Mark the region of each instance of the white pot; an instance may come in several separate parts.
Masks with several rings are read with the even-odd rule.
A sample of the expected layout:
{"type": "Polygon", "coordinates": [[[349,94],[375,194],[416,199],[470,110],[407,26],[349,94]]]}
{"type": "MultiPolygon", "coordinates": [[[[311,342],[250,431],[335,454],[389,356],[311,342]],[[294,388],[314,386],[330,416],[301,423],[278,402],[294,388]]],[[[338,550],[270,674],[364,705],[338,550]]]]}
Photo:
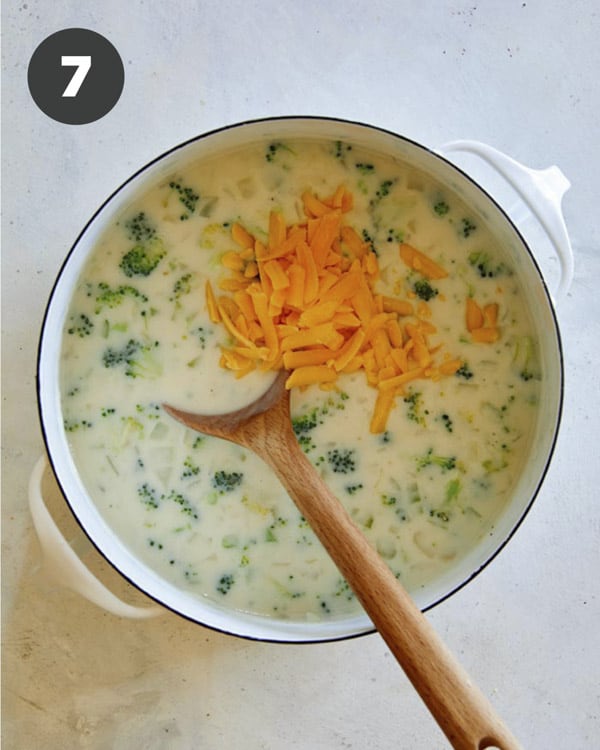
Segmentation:
{"type": "Polygon", "coordinates": [[[454,151],[470,152],[492,165],[509,182],[519,200],[520,213],[536,220],[538,235],[551,244],[560,261],[561,275],[557,295],[564,294],[572,274],[572,256],[559,204],[569,182],[555,166],[542,172],[528,169],[487,146],[472,142],[453,143],[437,152],[390,132],[362,124],[326,118],[291,117],[251,121],[204,134],[176,147],[138,171],[101,206],[82,231],[68,255],[53,288],[43,324],[38,359],[38,393],[41,421],[49,459],[61,490],[78,522],[100,552],[131,582],[163,607],[137,608],[121,603],[90,574],[65,542],[44,505],[40,486],[45,464],[43,460],[36,466],[30,484],[30,505],[38,534],[53,565],[58,566],[66,584],[119,616],[147,617],[164,611],[163,606],[205,626],[244,637],[291,642],[311,642],[344,638],[372,631],[372,625],[365,615],[323,623],[291,623],[230,611],[170,584],[133,555],[102,518],[82,483],[73,461],[63,426],[59,385],[61,336],[72,293],[88,257],[111,220],[135,193],[197,158],[250,141],[310,137],[348,141],[389,154],[426,173],[458,195],[486,220],[500,243],[509,249],[513,266],[529,296],[531,314],[539,340],[543,376],[540,408],[530,455],[510,502],[491,533],[464,557],[459,565],[414,596],[421,609],[431,608],[467,583],[502,549],[523,520],[537,494],[551,459],[560,419],[563,393],[563,365],[559,331],[550,294],[534,257],[536,247],[529,248],[515,224],[489,193],[442,154],[454,151]]]}

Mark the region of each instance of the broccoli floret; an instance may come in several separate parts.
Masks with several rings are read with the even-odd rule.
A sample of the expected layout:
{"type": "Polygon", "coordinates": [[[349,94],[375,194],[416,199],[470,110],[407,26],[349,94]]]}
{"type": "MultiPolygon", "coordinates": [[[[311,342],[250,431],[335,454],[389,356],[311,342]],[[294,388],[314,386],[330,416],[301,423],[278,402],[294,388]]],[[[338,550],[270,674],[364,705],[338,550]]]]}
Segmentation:
{"type": "Polygon", "coordinates": [[[132,286],[128,285],[120,285],[116,287],[111,287],[105,282],[98,283],[98,293],[96,296],[96,306],[95,311],[97,315],[105,306],[112,309],[121,305],[126,298],[132,299],[143,303],[148,302],[148,297],[132,286]]]}
{"type": "Polygon", "coordinates": [[[438,200],[433,206],[433,211],[439,216],[445,216],[449,211],[449,207],[448,203],[444,200],[438,200]]]}
{"type": "Polygon", "coordinates": [[[310,412],[292,419],[292,423],[293,429],[297,437],[305,434],[315,428],[319,423],[317,415],[317,409],[315,408],[310,412]]]}
{"type": "Polygon", "coordinates": [[[227,594],[235,582],[234,576],[231,574],[224,574],[220,579],[215,589],[222,594],[225,595],[227,594]]]}
{"type": "Polygon", "coordinates": [[[156,509],[159,507],[160,503],[156,490],[146,483],[144,483],[138,487],[138,496],[146,507],[152,509],[156,509]]]}
{"type": "Polygon", "coordinates": [[[352,151],[352,146],[342,141],[339,140],[334,142],[332,151],[334,158],[335,158],[343,162],[345,157],[348,152],[352,151]]]}
{"type": "Polygon", "coordinates": [[[81,421],[69,420],[65,419],[63,423],[66,432],[74,432],[80,429],[88,429],[92,427],[93,423],[83,418],[81,421]]]}
{"type": "Polygon", "coordinates": [[[404,396],[403,400],[408,406],[406,415],[409,420],[421,425],[426,426],[426,417],[429,413],[427,409],[423,409],[422,394],[417,391],[411,391],[408,395],[404,396]]]}
{"type": "Polygon", "coordinates": [[[386,240],[389,244],[394,242],[399,243],[403,242],[404,238],[404,232],[392,227],[388,229],[387,234],[386,240]]]}
{"type": "Polygon", "coordinates": [[[186,273],[177,280],[174,285],[172,294],[169,301],[177,302],[182,296],[190,293],[192,288],[191,281],[192,277],[192,273],[186,273]]]}
{"type": "Polygon", "coordinates": [[[156,235],[156,231],[154,227],[149,221],[146,215],[143,211],[141,211],[125,222],[125,228],[129,238],[137,242],[145,242],[151,239],[156,235]]]}
{"type": "Polygon", "coordinates": [[[151,344],[144,344],[137,340],[131,339],[120,349],[109,347],[103,353],[102,360],[105,367],[110,368],[124,366],[125,376],[135,378],[139,377],[150,378],[155,378],[162,374],[162,367],[153,356],[153,352],[159,345],[158,340],[151,344]]]}
{"type": "Polygon", "coordinates": [[[200,474],[201,469],[193,462],[192,458],[188,456],[185,460],[183,466],[183,470],[181,476],[182,479],[188,479],[196,476],[200,474]]]}
{"type": "Polygon", "coordinates": [[[367,229],[362,228],[361,234],[363,241],[369,245],[369,250],[378,256],[378,253],[375,244],[374,238],[370,234],[367,229]]]}
{"type": "Polygon", "coordinates": [[[456,372],[455,374],[457,377],[461,377],[465,379],[465,380],[469,380],[473,377],[473,373],[465,361],[461,366],[456,372]]]}
{"type": "Polygon", "coordinates": [[[501,262],[495,262],[486,251],[474,251],[468,257],[468,262],[478,273],[483,278],[493,278],[508,273],[506,266],[501,262]]]}
{"type": "Polygon", "coordinates": [[[347,485],[345,488],[346,492],[350,495],[353,495],[364,487],[362,483],[358,483],[358,484],[347,485]]]}
{"type": "Polygon", "coordinates": [[[306,453],[316,446],[315,445],[310,434],[312,430],[322,423],[322,419],[319,420],[318,411],[316,408],[305,414],[292,419],[292,427],[300,445],[306,453]]]}
{"type": "Polygon", "coordinates": [[[420,279],[414,282],[413,287],[415,294],[421,299],[425,301],[429,301],[433,298],[438,295],[438,290],[436,288],[432,287],[428,280],[424,279],[420,279]]]}
{"type": "Polygon", "coordinates": [[[218,490],[219,494],[223,494],[232,491],[242,483],[244,475],[239,472],[227,472],[223,470],[215,472],[212,479],[212,485],[214,489],[218,490]]]}
{"type": "Polygon", "coordinates": [[[445,413],[444,413],[440,416],[440,420],[445,428],[447,432],[452,433],[453,431],[453,422],[449,415],[445,413]]]}
{"type": "Polygon", "coordinates": [[[293,154],[292,148],[281,142],[273,142],[268,145],[265,154],[265,158],[267,162],[274,162],[277,157],[281,151],[286,151],[293,154]]]}
{"type": "Polygon", "coordinates": [[[184,206],[185,210],[180,216],[180,220],[187,220],[194,213],[198,201],[200,197],[192,188],[181,184],[181,182],[172,180],[169,184],[169,187],[177,193],[180,203],[184,206]]]}
{"type": "Polygon", "coordinates": [[[162,241],[158,238],[153,238],[147,242],[141,243],[136,245],[124,254],[119,264],[125,275],[129,277],[140,276],[145,277],[152,273],[166,253],[162,241]]]}
{"type": "Polygon", "coordinates": [[[454,469],[456,466],[456,458],[453,456],[446,457],[442,456],[434,455],[432,449],[429,449],[427,453],[423,456],[416,457],[417,470],[420,471],[429,466],[438,466],[443,472],[454,469]]]}
{"type": "Polygon", "coordinates": [[[371,199],[370,204],[372,208],[378,205],[382,199],[388,196],[394,184],[394,180],[383,180],[375,192],[375,196],[371,199]]]}
{"type": "Polygon", "coordinates": [[[165,501],[171,501],[181,506],[181,512],[195,519],[199,517],[197,511],[185,497],[179,492],[172,490],[168,493],[159,494],[156,489],[147,483],[143,483],[138,488],[137,492],[138,496],[144,505],[150,509],[157,509],[165,501]]]}
{"type": "Polygon", "coordinates": [[[67,329],[68,334],[73,335],[75,334],[82,338],[91,335],[94,325],[90,318],[85,314],[82,313],[77,316],[72,316],[71,319],[73,325],[67,329]]]}
{"type": "Polygon", "coordinates": [[[197,337],[200,345],[200,348],[204,350],[206,347],[206,336],[212,333],[210,329],[208,330],[201,326],[192,331],[197,337]]]}
{"type": "Polygon", "coordinates": [[[355,165],[356,169],[363,175],[372,173],[374,170],[374,165],[370,163],[361,162],[357,162],[355,165]]]}
{"type": "Polygon", "coordinates": [[[120,349],[108,348],[103,355],[103,362],[105,367],[109,368],[118,366],[125,363],[136,354],[140,346],[139,342],[131,339],[120,349]]]}
{"type": "Polygon", "coordinates": [[[475,231],[477,227],[471,220],[467,218],[463,218],[461,222],[461,228],[460,232],[463,237],[467,238],[475,231]]]}
{"type": "Polygon", "coordinates": [[[355,450],[351,449],[339,449],[335,448],[327,452],[327,459],[330,466],[334,473],[342,473],[344,474],[352,472],[356,469],[356,461],[354,457],[355,450]]]}
{"type": "Polygon", "coordinates": [[[446,511],[437,509],[430,509],[429,514],[430,517],[444,523],[448,523],[450,519],[449,515],[446,511]]]}
{"type": "Polygon", "coordinates": [[[166,495],[162,495],[161,500],[165,500],[173,501],[181,507],[181,512],[189,516],[194,519],[198,519],[199,517],[196,510],[187,499],[182,494],[175,491],[176,490],[172,490],[166,495]]]}

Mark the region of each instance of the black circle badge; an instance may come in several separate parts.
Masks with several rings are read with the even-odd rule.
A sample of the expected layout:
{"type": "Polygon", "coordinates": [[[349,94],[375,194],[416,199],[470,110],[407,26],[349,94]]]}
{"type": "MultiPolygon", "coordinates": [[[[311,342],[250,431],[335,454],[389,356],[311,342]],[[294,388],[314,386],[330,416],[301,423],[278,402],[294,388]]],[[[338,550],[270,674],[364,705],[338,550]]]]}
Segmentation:
{"type": "Polygon", "coordinates": [[[124,83],[124,67],[119,54],[113,45],[99,33],[84,28],[71,28],[55,32],[39,44],[31,58],[28,68],[28,84],[31,95],[38,107],[51,118],[64,124],[87,124],[102,118],[114,107],[120,97],[124,83]]]}

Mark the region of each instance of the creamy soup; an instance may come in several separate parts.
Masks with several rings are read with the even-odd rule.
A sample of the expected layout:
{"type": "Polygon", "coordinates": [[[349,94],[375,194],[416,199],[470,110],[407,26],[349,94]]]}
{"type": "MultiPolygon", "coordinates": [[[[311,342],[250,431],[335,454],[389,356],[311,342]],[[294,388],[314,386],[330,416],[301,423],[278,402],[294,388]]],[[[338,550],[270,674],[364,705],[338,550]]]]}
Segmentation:
{"type": "Polygon", "coordinates": [[[166,177],[130,204],[97,243],[75,291],[64,328],[61,365],[61,390],[64,425],[82,481],[107,522],[139,558],[166,579],[180,587],[234,609],[295,620],[340,617],[361,609],[353,594],[278,481],[257,457],[234,445],[189,431],[162,411],[164,401],[193,412],[221,412],[240,407],[264,391],[273,375],[257,371],[239,378],[221,365],[221,351],[232,343],[227,329],[211,320],[204,293],[207,280],[217,289],[225,274],[221,259],[237,250],[230,228],[239,222],[257,237],[266,237],[270,211],[280,209],[288,224],[304,221],[300,197],[306,189],[327,196],[344,184],[355,200],[345,218],[376,255],[380,271],[375,287],[384,295],[402,295],[425,307],[437,341],[462,363],[450,376],[410,381],[398,396],[383,431],[372,433],[369,428],[377,393],[361,371],[342,373],[327,391],[316,385],[292,390],[292,417],[301,448],[408,591],[415,591],[454,565],[490,530],[507,502],[527,452],[537,414],[540,379],[530,318],[509,260],[479,218],[452,193],[401,164],[345,143],[299,141],[257,144],[166,177]],[[497,306],[496,340],[475,340],[465,325],[466,299],[497,306]],[[400,260],[399,243],[410,243],[448,270],[447,277],[429,281],[400,260]]]}

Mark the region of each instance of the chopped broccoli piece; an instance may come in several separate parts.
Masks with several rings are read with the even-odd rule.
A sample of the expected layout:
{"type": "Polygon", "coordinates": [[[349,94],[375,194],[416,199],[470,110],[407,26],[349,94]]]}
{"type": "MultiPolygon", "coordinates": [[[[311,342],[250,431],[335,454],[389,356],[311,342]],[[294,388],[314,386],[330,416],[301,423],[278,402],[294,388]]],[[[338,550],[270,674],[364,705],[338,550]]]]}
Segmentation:
{"type": "Polygon", "coordinates": [[[122,348],[118,349],[110,347],[105,350],[102,357],[103,364],[107,368],[111,368],[124,366],[125,376],[135,378],[139,377],[150,378],[155,378],[162,374],[162,367],[158,361],[152,356],[153,350],[159,346],[158,340],[151,344],[143,344],[139,341],[131,338],[122,348]]]}
{"type": "Polygon", "coordinates": [[[267,162],[274,162],[276,158],[280,153],[282,151],[286,151],[293,154],[292,148],[281,142],[271,142],[267,148],[265,154],[265,158],[267,162]]]}
{"type": "Polygon", "coordinates": [[[456,500],[462,488],[462,484],[460,478],[456,478],[451,480],[446,484],[445,493],[445,499],[446,503],[451,503],[456,500]]]}
{"type": "Polygon", "coordinates": [[[389,195],[394,184],[394,180],[389,180],[389,179],[381,182],[375,193],[374,197],[370,200],[370,205],[372,208],[378,205],[381,201],[381,200],[389,195]]]}
{"type": "Polygon", "coordinates": [[[206,335],[212,332],[209,330],[207,331],[204,327],[200,326],[193,331],[198,338],[200,345],[201,349],[206,349],[206,335]]]}
{"type": "Polygon", "coordinates": [[[342,473],[344,474],[352,472],[356,469],[356,461],[354,457],[355,450],[351,449],[341,449],[335,448],[327,452],[327,459],[330,466],[334,473],[342,473]]]}
{"type": "Polygon", "coordinates": [[[171,501],[181,506],[181,512],[195,519],[199,517],[197,511],[191,504],[182,494],[174,490],[170,490],[170,492],[159,494],[155,488],[145,482],[139,486],[137,492],[138,496],[145,506],[150,509],[158,509],[163,501],[171,501]]]}
{"type": "Polygon", "coordinates": [[[219,494],[223,494],[232,491],[242,483],[243,479],[243,473],[237,472],[227,472],[223,470],[215,472],[212,479],[212,485],[214,489],[218,490],[219,494]]]}
{"type": "Polygon", "coordinates": [[[423,409],[422,396],[420,392],[411,390],[402,400],[408,405],[408,407],[406,415],[409,420],[421,425],[426,426],[426,417],[429,413],[427,409],[423,409]]]}
{"type": "Polygon", "coordinates": [[[494,278],[508,273],[508,270],[502,262],[495,262],[486,251],[476,251],[469,254],[468,259],[469,264],[478,272],[481,278],[494,278]]]}
{"type": "Polygon", "coordinates": [[[361,162],[357,162],[355,165],[356,169],[362,174],[368,174],[374,172],[374,165],[370,163],[361,162]]]}
{"type": "Polygon", "coordinates": [[[433,298],[438,295],[438,290],[436,288],[432,287],[428,280],[424,279],[418,279],[413,285],[414,291],[419,298],[425,301],[429,301],[433,298]]]}
{"type": "Polygon", "coordinates": [[[305,434],[315,428],[319,423],[317,415],[317,409],[315,408],[309,413],[293,418],[292,423],[293,429],[297,437],[305,434]]]}
{"type": "Polygon", "coordinates": [[[159,507],[160,503],[156,490],[146,483],[143,483],[138,489],[138,496],[147,508],[156,509],[159,507]]]}
{"type": "Polygon", "coordinates": [[[465,361],[461,366],[456,372],[455,374],[457,377],[461,377],[465,379],[465,380],[469,380],[473,377],[473,373],[465,361]]]}
{"type": "Polygon", "coordinates": [[[183,466],[183,470],[181,476],[182,479],[188,479],[199,475],[201,470],[199,466],[198,466],[193,462],[192,458],[188,456],[185,460],[183,466]]]}
{"type": "Polygon", "coordinates": [[[124,254],[119,264],[125,275],[129,277],[140,276],[145,277],[152,273],[166,253],[162,241],[158,238],[153,237],[151,240],[136,245],[124,254]]]}
{"type": "Polygon", "coordinates": [[[227,534],[222,538],[221,543],[222,547],[226,549],[231,549],[237,547],[239,544],[239,537],[235,534],[227,534]]]}
{"type": "Polygon", "coordinates": [[[161,497],[161,500],[167,500],[172,501],[181,506],[181,512],[189,516],[194,519],[198,519],[199,517],[197,512],[188,499],[184,497],[181,493],[171,490],[168,494],[161,497]]]}
{"type": "Polygon", "coordinates": [[[429,449],[427,453],[423,456],[416,457],[417,466],[417,470],[420,471],[429,466],[438,466],[443,472],[454,469],[456,466],[456,458],[453,456],[446,457],[442,456],[434,455],[432,449],[429,449]]]}
{"type": "Polygon", "coordinates": [[[370,234],[367,229],[363,228],[361,232],[362,239],[369,245],[369,250],[378,256],[378,253],[375,244],[374,238],[370,234]]]}
{"type": "Polygon", "coordinates": [[[343,162],[346,154],[352,150],[352,146],[342,141],[339,140],[334,142],[332,151],[334,158],[335,158],[343,162]]]}
{"type": "Polygon", "coordinates": [[[392,227],[388,229],[386,240],[389,243],[395,242],[399,243],[404,241],[404,232],[392,227]]]}
{"type": "Polygon", "coordinates": [[[180,220],[187,220],[194,213],[198,201],[200,197],[193,189],[187,186],[183,185],[179,181],[171,180],[168,186],[178,194],[179,201],[186,210],[180,215],[180,220]]]}
{"type": "Polygon", "coordinates": [[[151,239],[156,235],[156,231],[154,227],[149,221],[146,215],[143,211],[141,211],[125,222],[125,227],[129,238],[137,242],[145,242],[151,239]]]}
{"type": "Polygon", "coordinates": [[[446,523],[450,520],[449,514],[445,511],[437,509],[430,509],[429,514],[431,518],[436,519],[441,522],[446,523]]]}
{"type": "Polygon", "coordinates": [[[433,210],[438,216],[442,216],[446,215],[449,211],[449,207],[448,203],[444,200],[438,200],[433,206],[433,210]]]}
{"type": "Polygon", "coordinates": [[[65,419],[63,424],[66,432],[74,432],[80,429],[88,429],[92,427],[93,423],[85,419],[78,421],[65,419]]]}
{"type": "Polygon", "coordinates": [[[224,574],[220,579],[216,587],[217,591],[224,595],[228,593],[235,582],[234,576],[231,574],[224,574]]]}
{"type": "Polygon", "coordinates": [[[504,457],[503,457],[498,460],[488,459],[482,462],[482,466],[487,474],[498,472],[507,467],[508,463],[504,457]]]}
{"type": "Polygon", "coordinates": [[[445,413],[444,413],[440,416],[440,420],[445,428],[447,432],[452,433],[453,431],[453,422],[449,415],[445,413]]]}
{"type": "Polygon", "coordinates": [[[463,237],[467,238],[475,231],[477,227],[471,220],[467,218],[463,218],[461,222],[461,228],[460,232],[463,237]]]}
{"type": "Polygon", "coordinates": [[[183,296],[190,293],[192,288],[191,281],[192,277],[192,273],[188,272],[179,278],[175,283],[173,287],[173,291],[170,300],[176,302],[183,296]]]}
{"type": "Polygon", "coordinates": [[[293,430],[303,450],[307,452],[315,447],[310,434],[312,430],[322,423],[322,419],[319,419],[318,410],[315,408],[307,413],[293,418],[292,421],[293,430]]]}
{"type": "Polygon", "coordinates": [[[67,331],[70,335],[76,334],[82,338],[91,335],[94,325],[90,318],[85,314],[82,313],[77,316],[72,316],[71,320],[74,324],[68,328],[67,331]]]}
{"type": "Polygon", "coordinates": [[[363,488],[363,484],[361,483],[356,483],[358,484],[347,485],[345,488],[346,492],[351,496],[363,488]]]}
{"type": "Polygon", "coordinates": [[[105,281],[98,284],[98,293],[96,297],[96,306],[95,311],[97,315],[105,306],[112,309],[121,305],[126,298],[132,299],[143,303],[148,302],[148,297],[131,285],[120,285],[116,287],[110,287],[105,281]]]}

